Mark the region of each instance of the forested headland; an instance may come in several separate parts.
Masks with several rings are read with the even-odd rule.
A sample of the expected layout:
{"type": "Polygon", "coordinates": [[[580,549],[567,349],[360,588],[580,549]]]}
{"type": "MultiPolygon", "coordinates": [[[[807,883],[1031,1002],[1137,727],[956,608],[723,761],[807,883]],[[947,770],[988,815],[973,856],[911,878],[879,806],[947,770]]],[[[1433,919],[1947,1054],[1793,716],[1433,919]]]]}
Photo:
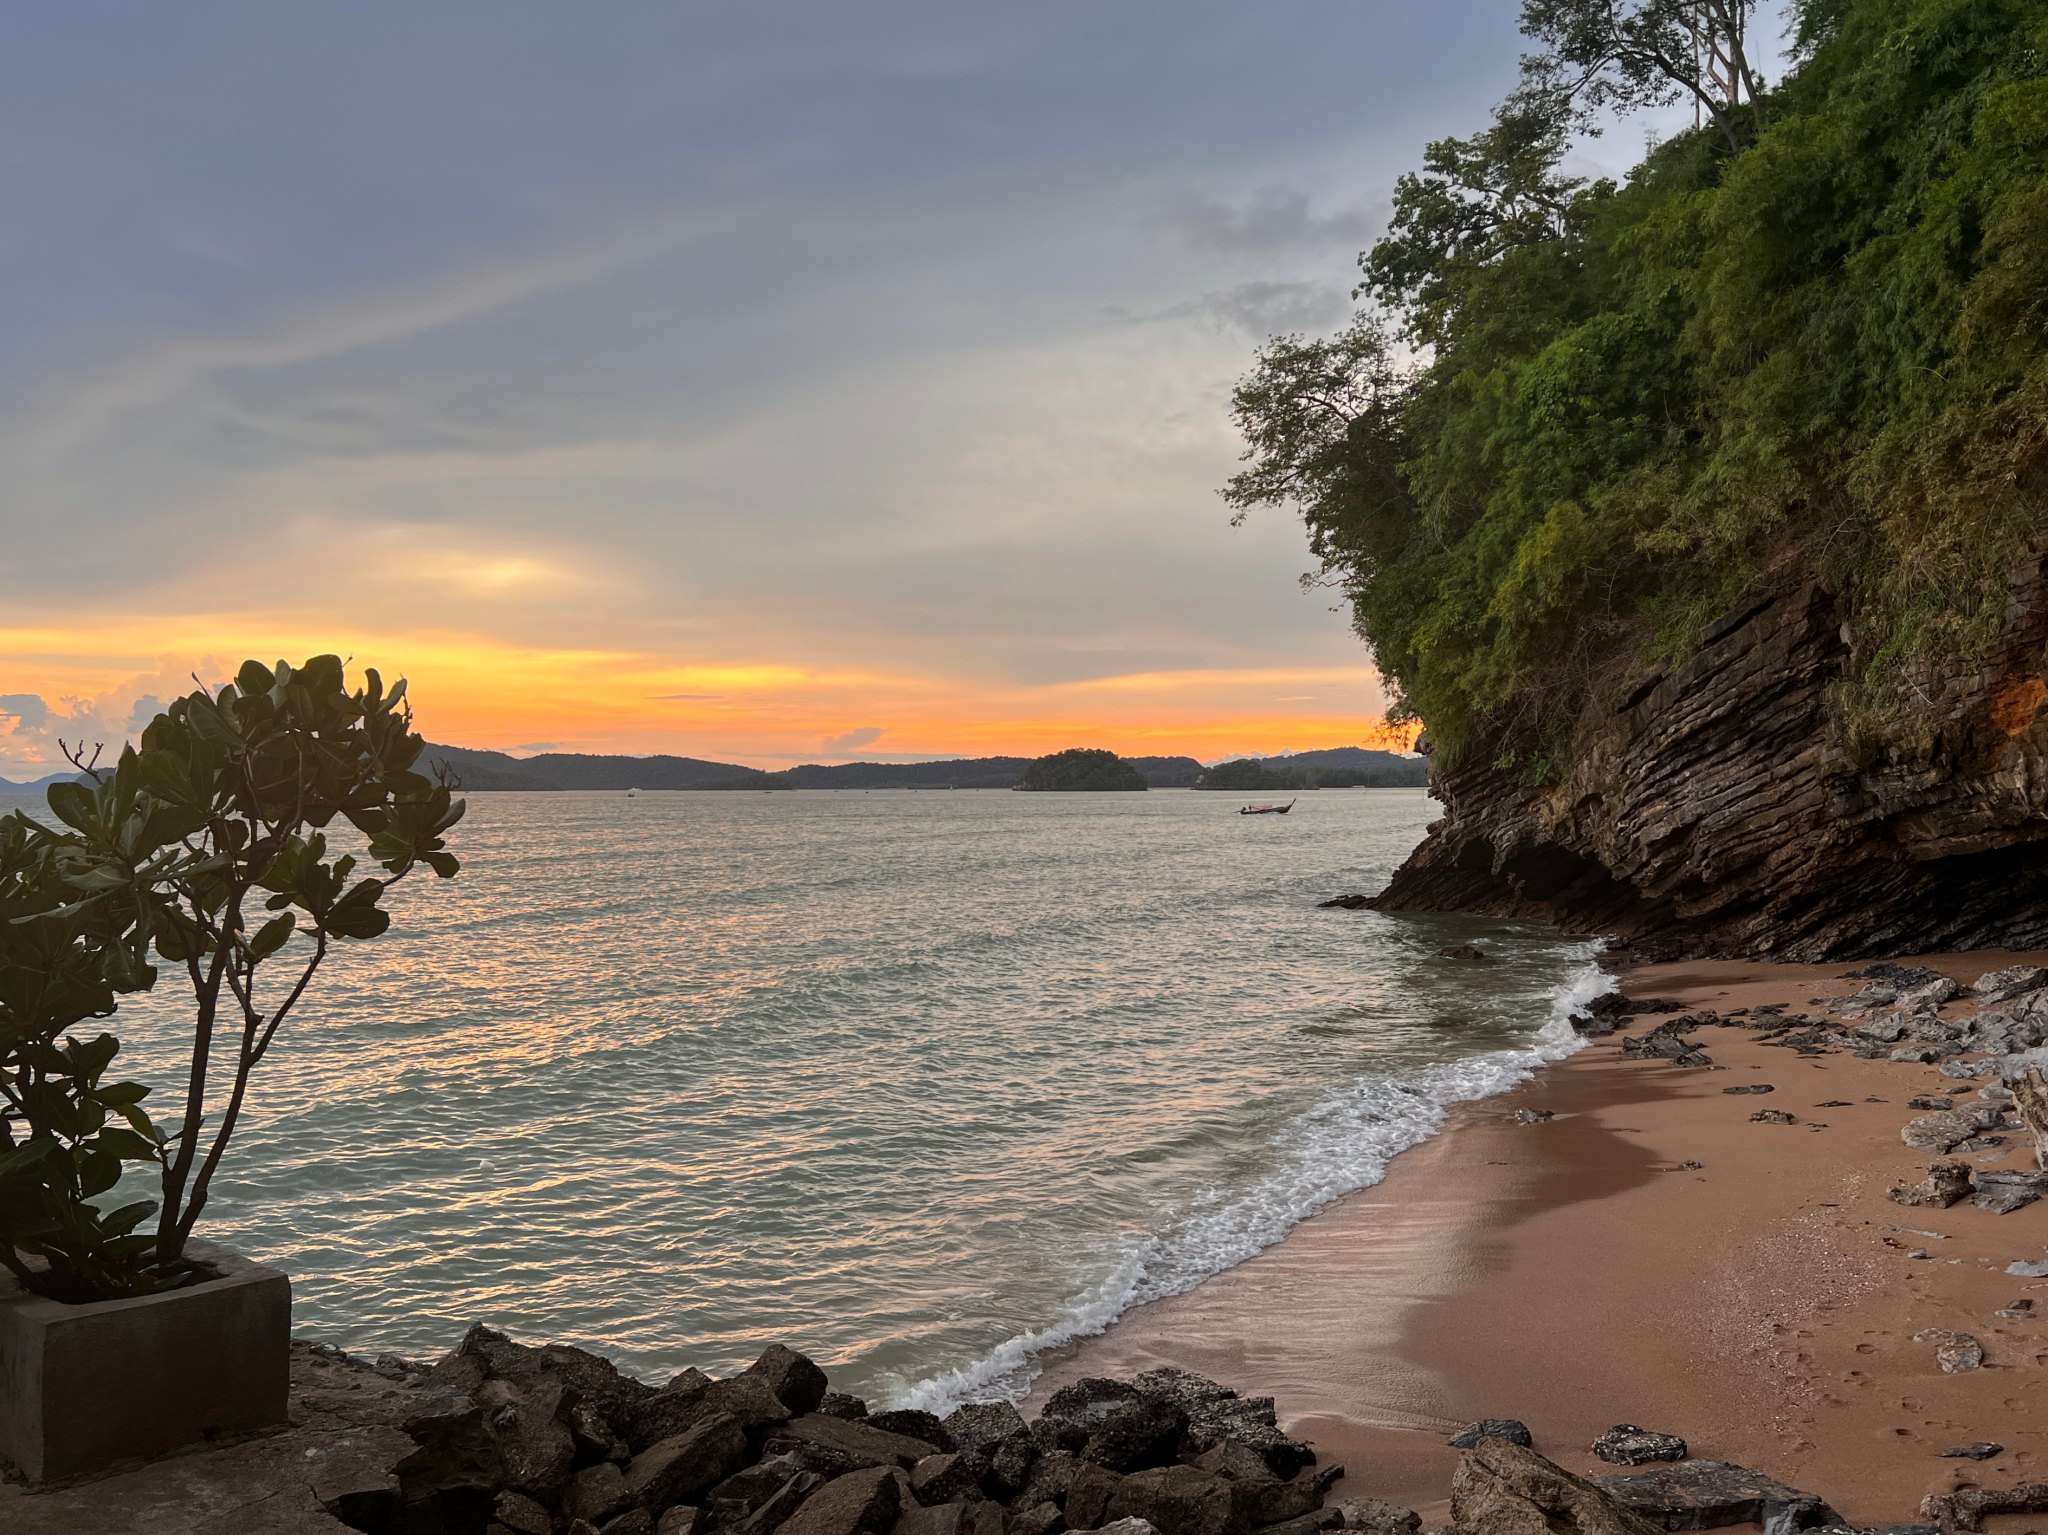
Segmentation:
{"type": "Polygon", "coordinates": [[[1325,578],[1341,586],[1404,715],[1421,718],[1440,757],[1478,747],[1540,781],[1557,774],[1579,704],[1604,674],[1682,654],[1760,571],[1796,563],[1838,592],[1850,656],[1833,702],[1844,719],[1881,711],[1910,692],[1929,657],[1983,646],[2003,617],[2007,565],[2044,519],[2041,446],[2048,409],[2048,9],[2025,0],[1799,0],[1784,78],[1757,73],[1753,5],[1734,0],[1526,0],[1522,86],[1470,135],[1432,143],[1396,188],[1389,232],[1360,258],[1358,318],[1338,336],[1275,338],[1234,396],[1248,464],[1225,491],[1239,513],[1268,502],[1300,508],[1325,578]],[[1689,108],[1699,125],[1653,146],[1622,180],[1587,180],[1569,170],[1579,136],[1643,107],[1689,108]]]}

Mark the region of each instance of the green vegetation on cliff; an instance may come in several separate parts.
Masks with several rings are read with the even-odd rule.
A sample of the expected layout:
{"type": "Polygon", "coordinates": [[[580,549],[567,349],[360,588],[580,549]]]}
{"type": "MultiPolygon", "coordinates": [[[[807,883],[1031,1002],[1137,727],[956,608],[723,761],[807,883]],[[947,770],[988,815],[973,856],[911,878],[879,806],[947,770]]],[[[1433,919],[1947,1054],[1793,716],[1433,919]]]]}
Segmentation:
{"type": "Polygon", "coordinates": [[[1142,791],[1148,788],[1147,780],[1136,768],[1111,751],[1096,749],[1070,749],[1038,758],[1025,769],[1014,788],[1024,791],[1102,792],[1107,791],[1142,791]]]}
{"type": "Polygon", "coordinates": [[[1389,234],[1360,260],[1372,307],[1334,339],[1275,338],[1235,394],[1248,466],[1224,491],[1240,514],[1261,503],[1298,506],[1327,579],[1341,585],[1403,712],[1423,719],[1440,749],[1546,752],[1560,745],[1588,688],[1607,670],[1677,651],[1764,568],[1792,561],[1843,593],[1860,706],[1908,690],[1921,657],[1980,642],[1997,624],[2005,564],[2024,535],[2045,525],[2042,447],[2048,432],[2048,10],[2034,0],[1801,0],[1790,76],[1760,91],[1745,61],[1732,85],[1671,68],[1667,43],[1748,15],[1734,0],[1526,0],[1524,85],[1480,134],[1430,145],[1422,171],[1399,182],[1389,234]],[[1704,127],[1654,147],[1621,185],[1570,179],[1563,157],[1591,113],[1677,100],[1704,102],[1704,127]]]}

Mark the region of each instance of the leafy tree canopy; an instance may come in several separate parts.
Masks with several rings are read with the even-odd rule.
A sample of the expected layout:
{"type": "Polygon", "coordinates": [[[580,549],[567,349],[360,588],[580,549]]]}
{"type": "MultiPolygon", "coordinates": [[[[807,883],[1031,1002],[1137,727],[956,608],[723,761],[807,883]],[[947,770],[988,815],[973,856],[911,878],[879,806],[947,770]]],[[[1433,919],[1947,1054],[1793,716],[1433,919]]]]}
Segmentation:
{"type": "Polygon", "coordinates": [[[1527,0],[1524,84],[1478,135],[1436,143],[1398,187],[1388,236],[1360,259],[1367,308],[1338,336],[1271,340],[1233,397],[1247,465],[1223,491],[1239,515],[1264,504],[1300,510],[1324,580],[1342,588],[1404,715],[1424,720],[1441,751],[1483,739],[1545,757],[1599,675],[1684,646],[1749,578],[1784,561],[1822,575],[1842,594],[1853,637],[1852,707],[1877,708],[1902,692],[1926,656],[1979,643],[1999,621],[2003,571],[2021,538],[2042,527],[2048,366],[2048,11],[2030,0],[1804,0],[1795,16],[1796,69],[1773,87],[1757,78],[1740,44],[1749,9],[1730,0],[1527,0]],[[1588,114],[1689,99],[1699,103],[1701,127],[1653,148],[1622,183],[1579,183],[1560,168],[1588,114]]]}

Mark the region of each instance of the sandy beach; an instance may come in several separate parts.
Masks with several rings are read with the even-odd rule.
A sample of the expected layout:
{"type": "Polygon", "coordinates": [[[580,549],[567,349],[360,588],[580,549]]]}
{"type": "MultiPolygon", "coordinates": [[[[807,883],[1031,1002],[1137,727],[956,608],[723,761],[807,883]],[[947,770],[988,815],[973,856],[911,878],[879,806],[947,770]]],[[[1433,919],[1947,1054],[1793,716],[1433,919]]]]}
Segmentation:
{"type": "MultiPolygon", "coordinates": [[[[1708,1027],[1695,1036],[1711,1070],[1623,1058],[1618,1041],[1659,1021],[1641,1017],[1511,1094],[1460,1108],[1442,1135],[1397,1159],[1385,1181],[1321,1212],[1268,1252],[1185,1295],[1146,1306],[1050,1361],[1033,1399],[1069,1380],[1176,1363],[1278,1401],[1284,1424],[1348,1469],[1342,1492],[1389,1497],[1438,1517],[1457,1458],[1444,1437],[1479,1416],[1523,1418],[1542,1453],[1581,1473],[1612,1472],[1587,1452],[1593,1437],[1624,1422],[1686,1437],[1693,1454],[1745,1464],[1827,1498],[1857,1526],[1911,1521],[1927,1493],[2040,1479],[2048,1462],[2048,1345],[2042,1324],[1994,1315],[2027,1297],[2048,1313],[2048,1281],[2010,1277],[2007,1264],[2048,1255],[2048,1200],[2002,1217],[1965,1203],[1946,1209],[1901,1207],[1886,1196],[1894,1182],[1923,1178],[1934,1157],[1900,1142],[1914,1096],[1972,1092],[1934,1068],[1838,1054],[1810,1057],[1759,1041],[1746,1026],[1708,1027]],[[1986,1351],[1982,1369],[1945,1375],[1918,1332],[1935,1327],[1973,1333],[1986,1351]],[[2005,1447],[1987,1462],[1942,1458],[1940,1452],[1981,1440],[2005,1447]],[[1752,1121],[1759,1108],[1792,1114],[1797,1124],[1752,1121]],[[1548,1122],[1518,1123],[1521,1109],[1551,1110],[1548,1122]]],[[[1626,971],[1624,991],[1724,1013],[1779,1002],[1797,1011],[1857,989],[1838,967],[1691,961],[1626,971]]],[[[1912,959],[1961,980],[2038,956],[1980,952],[1912,959]]],[[[1976,1168],[2033,1166],[2025,1134],[1962,1158],[1976,1168]]]]}

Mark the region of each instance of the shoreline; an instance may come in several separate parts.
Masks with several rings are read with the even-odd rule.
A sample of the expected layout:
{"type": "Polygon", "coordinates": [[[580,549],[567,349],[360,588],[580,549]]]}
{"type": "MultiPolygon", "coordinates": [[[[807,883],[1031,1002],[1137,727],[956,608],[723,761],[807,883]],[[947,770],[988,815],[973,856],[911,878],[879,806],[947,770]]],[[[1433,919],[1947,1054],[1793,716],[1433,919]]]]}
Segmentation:
{"type": "MultiPolygon", "coordinates": [[[[1660,1021],[1639,1017],[1503,1095],[1454,1107],[1442,1132],[1394,1159],[1384,1180],[1311,1216],[1272,1249],[1184,1294],[1132,1309],[1100,1335],[1047,1353],[1030,1402],[1083,1375],[1123,1375],[1171,1362],[1278,1401],[1284,1424],[1348,1470],[1339,1495],[1375,1495],[1439,1514],[1458,1456],[1443,1440],[1477,1417],[1524,1418],[1540,1452],[1582,1475],[1609,1472],[1586,1448],[1610,1424],[1634,1423],[1687,1438],[1693,1454],[1747,1465],[1831,1500],[1856,1525],[1910,1522],[1926,1494],[2039,1478],[2048,1449],[2048,1336],[1993,1313],[2026,1296],[2048,1311],[2048,1282],[2007,1276],[2004,1265],[2048,1253],[2048,1201],[2003,1217],[1973,1207],[1903,1208],[1885,1196],[1894,1180],[1923,1178],[1934,1156],[1901,1143],[1910,1098],[1945,1088],[1960,1100],[1979,1084],[1943,1078],[1936,1068],[1840,1055],[1802,1056],[1731,1026],[1693,1036],[1714,1062],[1705,1070],[1623,1058],[1618,1041],[1660,1021]],[[1989,1356],[1981,1371],[1946,1376],[1914,1333],[1931,1327],[1972,1332],[1989,1356]],[[1987,1439],[2006,1448],[1986,1463],[1940,1458],[1940,1450],[1987,1439]],[[1751,1122],[1759,1107],[1793,1114],[1796,1125],[1751,1122]],[[1554,1112],[1544,1124],[1516,1123],[1521,1108],[1554,1112]],[[1775,1092],[1735,1095],[1722,1089],[1765,1084],[1775,1092]]],[[[1846,996],[1854,967],[1726,961],[1637,966],[1621,973],[1624,994],[1722,1011],[1846,996]]],[[[1910,959],[1962,981],[2030,957],[1983,951],[1910,959]]],[[[1968,1159],[1973,1167],[2031,1168],[2023,1133],[1968,1159]]]]}

